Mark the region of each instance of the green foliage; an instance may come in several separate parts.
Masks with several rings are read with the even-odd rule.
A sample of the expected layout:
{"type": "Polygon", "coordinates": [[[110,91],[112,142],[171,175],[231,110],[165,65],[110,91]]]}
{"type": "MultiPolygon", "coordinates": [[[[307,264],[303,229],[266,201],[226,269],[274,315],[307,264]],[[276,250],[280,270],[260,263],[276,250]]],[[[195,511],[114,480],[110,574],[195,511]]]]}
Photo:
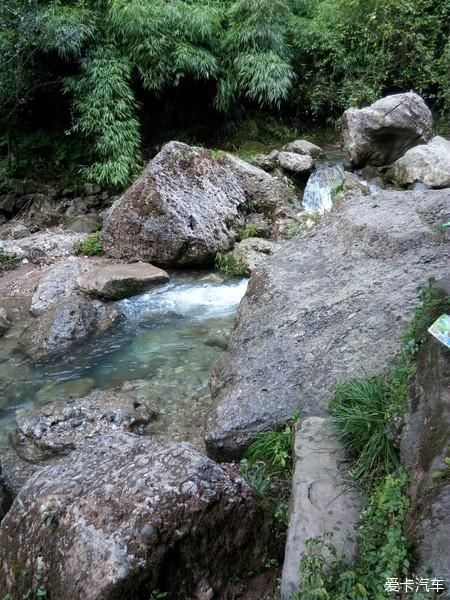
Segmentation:
{"type": "Polygon", "coordinates": [[[217,269],[224,273],[227,277],[244,276],[248,274],[248,270],[246,265],[242,262],[237,260],[231,252],[217,252],[215,259],[215,265],[217,269]]]}
{"type": "Polygon", "coordinates": [[[182,86],[193,87],[207,102],[188,110],[200,112],[206,105],[224,114],[242,113],[242,105],[272,108],[286,102],[295,116],[334,121],[344,108],[369,102],[388,92],[413,89],[421,93],[440,111],[450,113],[450,40],[449,36],[450,4],[444,0],[172,0],[3,0],[0,4],[0,130],[10,138],[6,154],[11,163],[19,158],[13,148],[17,127],[33,107],[33,102],[44,94],[57,98],[66,121],[72,119],[70,131],[84,138],[88,149],[82,174],[102,185],[122,187],[132,179],[141,164],[141,124],[147,122],[147,116],[141,115],[137,98],[150,97],[152,102],[168,103],[182,86]]]}
{"type": "Polygon", "coordinates": [[[73,130],[95,141],[97,161],[83,171],[86,178],[101,185],[117,187],[123,186],[137,174],[137,166],[140,161],[140,142],[139,123],[136,117],[137,104],[130,83],[133,66],[129,60],[119,54],[112,47],[98,48],[90,54],[82,66],[82,73],[80,77],[66,80],[66,90],[74,94],[74,109],[79,116],[73,130]]]}
{"type": "Polygon", "coordinates": [[[80,255],[84,255],[91,256],[102,254],[103,250],[101,238],[101,231],[90,234],[85,241],[80,243],[76,245],[75,250],[76,254],[80,255]]]}
{"type": "Polygon", "coordinates": [[[383,474],[391,471],[399,464],[398,453],[392,443],[389,429],[393,415],[403,411],[405,398],[396,394],[397,389],[387,377],[371,377],[373,378],[351,380],[337,385],[334,396],[329,408],[332,419],[348,451],[355,460],[352,466],[352,475],[358,480],[363,480],[376,474],[383,474]]]}
{"type": "Polygon", "coordinates": [[[404,335],[403,341],[404,349],[407,360],[413,360],[418,350],[427,338],[428,327],[442,314],[450,311],[450,297],[437,293],[436,280],[431,277],[426,283],[418,287],[417,291],[420,302],[414,312],[413,320],[404,335]]]}
{"type": "Polygon", "coordinates": [[[13,255],[7,254],[0,248],[0,272],[13,269],[14,267],[18,265],[21,261],[20,257],[13,255]]]}
{"type": "Polygon", "coordinates": [[[408,479],[403,472],[396,476],[388,475],[382,480],[371,494],[364,512],[362,524],[358,533],[358,542],[359,552],[356,563],[352,568],[348,567],[344,559],[336,550],[329,535],[319,539],[315,538],[307,542],[308,550],[307,555],[303,558],[300,569],[300,591],[295,594],[291,600],[386,600],[392,597],[391,593],[385,591],[383,585],[388,577],[405,578],[408,574],[409,562],[408,557],[410,549],[406,538],[403,533],[403,526],[409,507],[409,500],[406,493],[408,479]]]}
{"type": "Polygon", "coordinates": [[[240,231],[238,236],[240,241],[250,238],[254,237],[258,237],[258,227],[252,224],[248,224],[240,231]]]}
{"type": "Polygon", "coordinates": [[[262,463],[266,465],[266,471],[269,476],[279,476],[290,477],[292,466],[292,447],[293,427],[287,423],[281,431],[269,431],[261,432],[256,436],[255,440],[246,451],[244,457],[248,462],[249,467],[262,463]]]}

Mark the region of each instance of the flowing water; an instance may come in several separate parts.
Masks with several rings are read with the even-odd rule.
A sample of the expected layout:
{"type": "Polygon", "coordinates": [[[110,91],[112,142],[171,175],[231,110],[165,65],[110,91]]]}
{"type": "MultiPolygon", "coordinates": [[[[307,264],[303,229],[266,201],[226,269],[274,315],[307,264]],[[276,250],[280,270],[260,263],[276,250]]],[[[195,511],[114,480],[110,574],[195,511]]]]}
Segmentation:
{"type": "Polygon", "coordinates": [[[223,351],[233,324],[234,314],[247,286],[247,279],[221,281],[215,274],[175,274],[169,283],[144,294],[119,302],[118,307],[123,316],[120,323],[111,331],[92,340],[61,358],[47,363],[34,365],[19,355],[7,353],[7,343],[0,355],[0,432],[4,436],[13,424],[16,410],[54,399],[64,394],[85,395],[94,389],[122,389],[136,393],[149,402],[159,416],[152,425],[151,433],[158,437],[177,439],[191,438],[201,434],[204,416],[210,404],[208,381],[211,364],[223,351]]]}
{"type": "Polygon", "coordinates": [[[338,164],[333,164],[319,163],[309,178],[304,192],[303,201],[304,208],[307,212],[314,213],[318,212],[323,214],[326,211],[331,210],[333,203],[333,196],[343,182],[344,176],[344,170],[342,166],[338,164]]]}

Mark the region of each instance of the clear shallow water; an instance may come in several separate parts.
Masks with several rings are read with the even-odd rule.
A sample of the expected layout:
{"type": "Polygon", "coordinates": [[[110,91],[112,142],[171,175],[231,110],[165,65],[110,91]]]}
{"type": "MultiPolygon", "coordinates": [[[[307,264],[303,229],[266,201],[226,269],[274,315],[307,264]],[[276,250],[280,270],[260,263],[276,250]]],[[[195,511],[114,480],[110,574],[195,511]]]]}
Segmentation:
{"type": "Polygon", "coordinates": [[[138,395],[152,407],[159,416],[151,426],[153,434],[174,439],[199,436],[203,425],[203,417],[210,404],[208,384],[210,366],[221,354],[232,326],[236,309],[247,288],[247,279],[221,282],[216,276],[203,274],[175,275],[169,283],[146,293],[117,303],[123,319],[112,331],[91,340],[63,357],[48,363],[35,365],[17,354],[8,354],[8,338],[0,355],[0,437],[5,435],[14,422],[16,410],[54,399],[68,394],[85,395],[94,389],[123,389],[138,395]]]}

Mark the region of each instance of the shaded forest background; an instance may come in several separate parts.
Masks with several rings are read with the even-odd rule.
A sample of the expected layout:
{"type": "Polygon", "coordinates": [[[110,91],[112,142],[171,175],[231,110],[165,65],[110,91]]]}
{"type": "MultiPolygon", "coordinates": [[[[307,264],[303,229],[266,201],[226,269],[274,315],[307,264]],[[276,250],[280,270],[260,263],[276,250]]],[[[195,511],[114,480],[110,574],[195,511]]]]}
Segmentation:
{"type": "Polygon", "coordinates": [[[448,119],[450,112],[450,0],[2,0],[0,8],[0,186],[15,177],[58,177],[62,172],[110,187],[122,188],[130,181],[159,144],[171,137],[211,145],[222,136],[234,133],[252,115],[263,110],[266,120],[273,114],[300,129],[334,126],[345,107],[368,104],[384,94],[412,89],[421,93],[440,118],[448,119]]]}

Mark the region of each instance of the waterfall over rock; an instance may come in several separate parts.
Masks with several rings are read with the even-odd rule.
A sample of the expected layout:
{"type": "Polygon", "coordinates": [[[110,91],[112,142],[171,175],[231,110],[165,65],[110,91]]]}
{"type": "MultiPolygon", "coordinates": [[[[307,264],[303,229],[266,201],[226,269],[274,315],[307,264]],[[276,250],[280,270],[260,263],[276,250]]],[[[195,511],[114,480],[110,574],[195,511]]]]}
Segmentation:
{"type": "Polygon", "coordinates": [[[318,212],[322,213],[331,210],[333,202],[333,191],[343,183],[344,177],[344,171],[342,167],[338,165],[331,165],[320,162],[316,167],[309,179],[306,186],[303,199],[303,203],[304,207],[307,212],[318,212]]]}

